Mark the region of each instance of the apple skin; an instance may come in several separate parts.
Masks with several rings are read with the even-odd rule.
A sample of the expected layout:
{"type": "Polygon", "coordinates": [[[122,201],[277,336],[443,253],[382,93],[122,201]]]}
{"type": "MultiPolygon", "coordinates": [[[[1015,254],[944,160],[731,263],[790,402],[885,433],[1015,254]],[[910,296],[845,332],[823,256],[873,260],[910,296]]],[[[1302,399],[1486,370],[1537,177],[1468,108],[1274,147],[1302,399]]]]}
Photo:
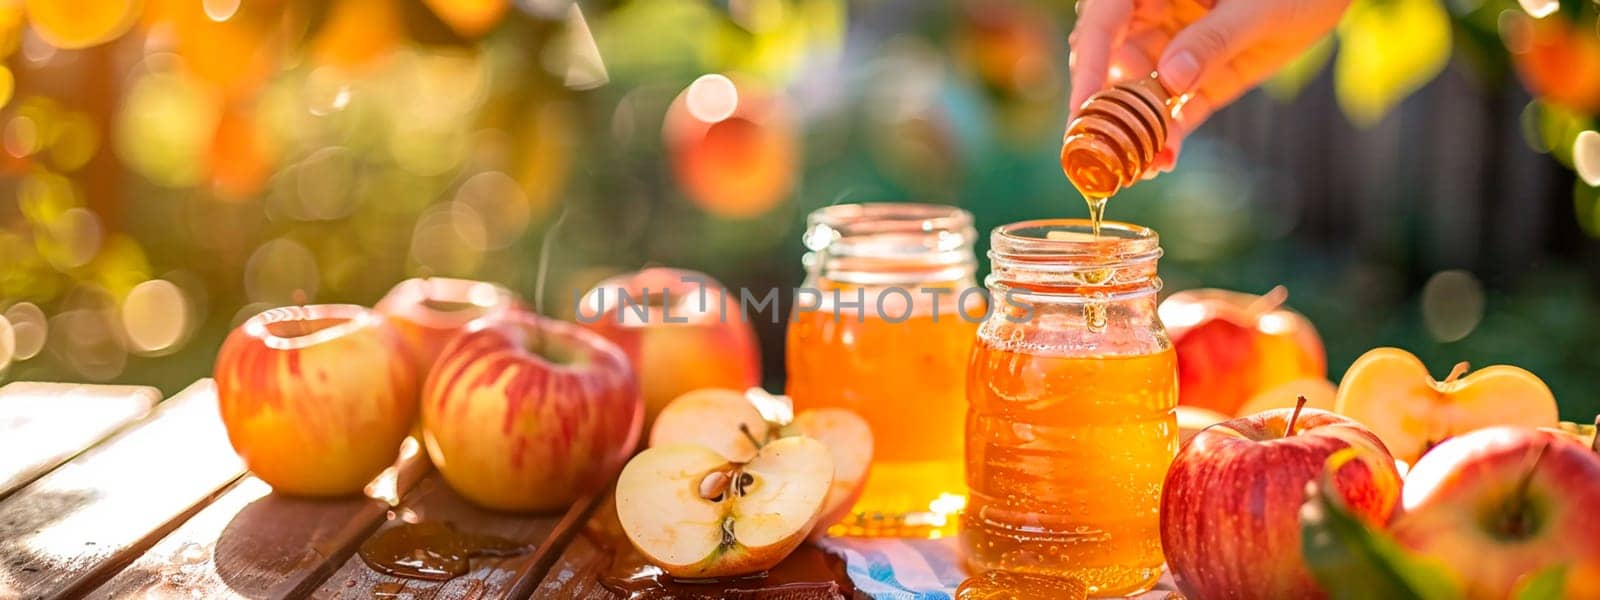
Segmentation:
{"type": "Polygon", "coordinates": [[[635,368],[646,407],[645,427],[647,432],[659,412],[671,401],[688,392],[705,388],[745,389],[760,384],[760,355],[754,330],[740,312],[738,301],[713,279],[699,272],[666,268],[651,268],[608,278],[589,290],[577,305],[578,323],[621,346],[635,368]],[[620,297],[625,292],[636,304],[647,295],[658,296],[665,290],[673,305],[665,313],[661,307],[649,306],[646,317],[640,318],[637,304],[624,305],[620,297]]]}
{"type": "Polygon", "coordinates": [[[446,481],[460,494],[481,506],[510,511],[546,511],[564,508],[585,493],[596,491],[609,482],[638,443],[644,414],[636,380],[624,353],[609,341],[576,325],[519,311],[475,320],[464,333],[447,344],[423,387],[421,418],[424,447],[446,481]]]}
{"type": "Polygon", "coordinates": [[[419,374],[425,378],[446,343],[462,332],[469,323],[479,318],[503,313],[521,307],[521,302],[506,288],[492,283],[470,280],[434,277],[406,279],[395,286],[373,307],[376,311],[387,316],[401,335],[411,359],[419,374]],[[458,305],[451,308],[439,307],[440,303],[458,305]]]}
{"type": "Polygon", "coordinates": [[[1258,394],[1294,380],[1326,377],[1326,357],[1321,340],[1312,324],[1302,315],[1281,305],[1287,294],[1277,287],[1265,297],[1218,289],[1200,289],[1177,292],[1162,302],[1158,311],[1173,343],[1178,360],[1179,382],[1179,404],[1201,407],[1225,414],[1241,416],[1239,408],[1258,394]]]}
{"type": "Polygon", "coordinates": [[[1387,523],[1400,497],[1400,480],[1391,456],[1377,437],[1353,420],[1322,410],[1304,409],[1294,425],[1296,434],[1284,437],[1293,409],[1277,409],[1221,423],[1201,431],[1181,449],[1166,477],[1161,506],[1161,534],[1164,553],[1178,587],[1191,598],[1318,598],[1325,597],[1303,563],[1298,514],[1304,502],[1306,484],[1322,476],[1327,458],[1342,449],[1355,447],[1359,460],[1349,461],[1333,477],[1350,511],[1377,524],[1387,523]]]}
{"type": "Polygon", "coordinates": [[[396,461],[398,449],[416,416],[418,379],[397,332],[382,315],[355,305],[313,305],[270,309],[252,317],[231,332],[220,349],[214,371],[220,410],[231,444],[251,471],[280,493],[303,496],[337,496],[357,493],[385,468],[396,461]]]}
{"type": "Polygon", "coordinates": [[[1576,577],[1600,573],[1600,481],[1600,456],[1568,435],[1524,427],[1496,426],[1453,437],[1433,448],[1417,462],[1408,475],[1402,497],[1403,511],[1394,523],[1393,534],[1402,545],[1439,561],[1453,570],[1467,598],[1511,598],[1520,580],[1552,565],[1568,565],[1568,598],[1600,597],[1600,588],[1579,589],[1576,577]],[[1527,484],[1526,506],[1532,511],[1532,531],[1519,535],[1494,529],[1511,521],[1504,508],[1531,467],[1534,471],[1527,484]]]}

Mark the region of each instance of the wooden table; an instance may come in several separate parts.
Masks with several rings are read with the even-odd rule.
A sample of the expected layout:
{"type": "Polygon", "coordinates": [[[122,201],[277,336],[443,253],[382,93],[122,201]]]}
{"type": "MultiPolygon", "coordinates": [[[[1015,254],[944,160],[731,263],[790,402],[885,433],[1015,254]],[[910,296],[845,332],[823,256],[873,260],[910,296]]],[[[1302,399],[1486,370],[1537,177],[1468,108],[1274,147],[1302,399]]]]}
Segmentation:
{"type": "Polygon", "coordinates": [[[516,515],[477,509],[455,494],[433,470],[414,440],[408,440],[396,464],[370,484],[366,496],[320,501],[281,497],[246,471],[229,444],[219,416],[213,383],[207,378],[162,402],[154,388],[17,382],[0,388],[0,600],[58,598],[223,598],[615,598],[595,577],[611,560],[582,530],[600,501],[589,497],[560,514],[516,515]],[[492,534],[534,544],[535,550],[515,557],[473,559],[471,572],[444,583],[403,579],[374,572],[356,553],[362,542],[383,528],[421,519],[450,522],[463,531],[492,534]]]}

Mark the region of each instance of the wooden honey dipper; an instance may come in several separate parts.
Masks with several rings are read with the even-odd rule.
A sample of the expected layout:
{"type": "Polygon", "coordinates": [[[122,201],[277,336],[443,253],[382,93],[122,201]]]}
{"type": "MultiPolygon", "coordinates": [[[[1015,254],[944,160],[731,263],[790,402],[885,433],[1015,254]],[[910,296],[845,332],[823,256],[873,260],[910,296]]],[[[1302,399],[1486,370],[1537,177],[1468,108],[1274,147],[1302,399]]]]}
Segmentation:
{"type": "Polygon", "coordinates": [[[1139,180],[1166,144],[1172,113],[1181,103],[1181,99],[1170,94],[1153,74],[1149,77],[1119,83],[1090,96],[1082,106],[1078,116],[1068,123],[1060,156],[1063,172],[1086,198],[1103,199],[1139,180]]]}

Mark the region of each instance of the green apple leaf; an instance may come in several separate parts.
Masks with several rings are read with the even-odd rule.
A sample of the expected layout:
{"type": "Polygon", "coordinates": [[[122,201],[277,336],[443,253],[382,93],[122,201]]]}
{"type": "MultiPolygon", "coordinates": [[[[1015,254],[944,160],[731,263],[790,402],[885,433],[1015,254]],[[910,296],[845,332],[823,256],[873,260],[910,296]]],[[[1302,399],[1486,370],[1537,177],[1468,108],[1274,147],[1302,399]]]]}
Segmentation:
{"type": "Polygon", "coordinates": [[[1321,480],[1310,486],[1309,497],[1300,514],[1302,527],[1302,553],[1314,577],[1333,600],[1379,598],[1417,600],[1447,600],[1463,597],[1443,567],[1410,553],[1384,532],[1371,529],[1362,519],[1348,511],[1336,489],[1336,483],[1331,475],[1344,463],[1359,458],[1356,449],[1344,449],[1329,457],[1321,480]]]}
{"type": "Polygon", "coordinates": [[[1443,70],[1450,56],[1452,35],[1450,16],[1439,0],[1356,0],[1349,6],[1336,31],[1340,46],[1333,66],[1337,101],[1349,119],[1359,126],[1369,126],[1377,122],[1400,100],[1431,80],[1443,70]]]}
{"type": "Polygon", "coordinates": [[[1539,571],[1529,578],[1520,583],[1513,595],[1514,600],[1560,600],[1565,597],[1566,581],[1566,565],[1553,565],[1539,571]]]}

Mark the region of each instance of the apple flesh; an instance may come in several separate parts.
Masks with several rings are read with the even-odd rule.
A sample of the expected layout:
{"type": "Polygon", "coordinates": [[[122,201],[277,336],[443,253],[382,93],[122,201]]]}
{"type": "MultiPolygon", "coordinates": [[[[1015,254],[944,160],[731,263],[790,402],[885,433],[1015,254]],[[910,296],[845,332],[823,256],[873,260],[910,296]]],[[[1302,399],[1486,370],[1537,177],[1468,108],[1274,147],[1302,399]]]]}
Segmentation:
{"type": "Polygon", "coordinates": [[[374,307],[376,311],[387,316],[401,334],[411,359],[419,374],[425,377],[447,342],[460,333],[474,320],[515,309],[520,303],[510,291],[493,283],[461,279],[435,277],[408,279],[394,286],[374,307]]]}
{"type": "Polygon", "coordinates": [[[765,444],[749,463],[733,463],[708,448],[685,444],[648,448],[636,456],[624,468],[616,484],[616,511],[627,538],[647,559],[674,577],[694,579],[747,575],[773,568],[800,545],[817,522],[832,479],[833,467],[828,449],[820,442],[804,437],[787,437],[765,444]]]}
{"type": "Polygon", "coordinates": [[[1304,501],[1306,484],[1321,477],[1327,459],[1336,452],[1352,448],[1356,457],[1333,474],[1337,489],[1352,512],[1374,523],[1387,523],[1400,497],[1400,479],[1391,457],[1378,437],[1351,419],[1317,409],[1304,409],[1294,418],[1295,409],[1279,409],[1232,420],[1203,430],[1181,449],[1165,479],[1160,511],[1162,547],[1178,587],[1191,598],[1319,598],[1324,596],[1302,560],[1298,514],[1304,501]]]}
{"type": "Polygon", "coordinates": [[[828,527],[847,516],[864,489],[874,450],[874,440],[869,426],[859,415],[844,409],[812,409],[795,415],[789,397],[770,394],[757,387],[743,392],[713,388],[690,392],[669,403],[658,416],[651,429],[649,443],[651,448],[679,444],[693,444],[713,450],[731,462],[749,462],[763,442],[782,437],[803,436],[820,441],[829,449],[834,467],[833,480],[813,537],[820,538],[828,527]]]}
{"type": "Polygon", "coordinates": [[[783,437],[801,436],[819,440],[829,450],[833,465],[833,478],[812,538],[817,539],[825,535],[827,527],[839,522],[848,516],[864,490],[871,463],[874,442],[870,427],[862,417],[848,410],[835,408],[804,410],[791,423],[779,430],[783,437]]]}
{"type": "Polygon", "coordinates": [[[1521,427],[1490,427],[1448,439],[1418,460],[1406,480],[1402,497],[1403,509],[1392,530],[1399,543],[1449,566],[1467,599],[1510,598],[1522,581],[1552,567],[1564,565],[1568,573],[1568,597],[1594,597],[1600,590],[1574,588],[1579,576],[1600,574],[1600,479],[1600,458],[1589,448],[1562,434],[1521,427]]]}
{"type": "Polygon", "coordinates": [[[232,445],[253,473],[282,493],[307,496],[335,496],[357,493],[394,460],[417,412],[417,376],[398,335],[382,315],[355,305],[313,305],[270,309],[252,317],[232,331],[220,349],[214,371],[221,415],[232,445]]]}
{"type": "Polygon", "coordinates": [[[769,439],[771,425],[743,393],[731,389],[708,388],[686,393],[669,403],[658,415],[651,427],[648,444],[652,447],[680,444],[695,444],[711,449],[732,462],[747,462],[754,457],[759,445],[769,439]]]}
{"type": "Polygon", "coordinates": [[[1433,380],[1425,365],[1411,353],[1395,348],[1376,348],[1359,357],[1352,365],[1340,383],[1335,404],[1337,412],[1361,422],[1377,434],[1397,458],[1413,464],[1431,447],[1452,436],[1495,425],[1512,425],[1532,427],[1556,427],[1558,422],[1557,404],[1549,388],[1534,374],[1515,366],[1495,365],[1467,375],[1467,363],[1460,363],[1444,381],[1433,380]]]}
{"type": "Polygon", "coordinates": [[[760,383],[759,353],[755,333],[743,316],[738,301],[711,277],[697,272],[664,268],[651,268],[606,279],[587,292],[576,309],[579,323],[616,343],[627,354],[638,375],[646,408],[645,428],[649,429],[657,414],[671,401],[689,391],[706,388],[744,389],[760,383]]]}
{"type": "Polygon", "coordinates": [[[1217,289],[1201,289],[1178,292],[1163,301],[1157,311],[1168,332],[1177,355],[1179,378],[1179,403],[1237,416],[1254,414],[1240,409],[1259,393],[1298,379],[1326,377],[1326,359],[1322,343],[1313,325],[1302,315],[1282,305],[1288,294],[1281,286],[1262,296],[1217,289]]]}
{"type": "Polygon", "coordinates": [[[606,485],[638,442],[644,413],[635,378],[622,351],[607,340],[572,324],[515,311],[474,321],[463,334],[446,345],[423,388],[421,418],[424,446],[445,480],[464,497],[485,507],[514,511],[557,510],[606,485]]]}

